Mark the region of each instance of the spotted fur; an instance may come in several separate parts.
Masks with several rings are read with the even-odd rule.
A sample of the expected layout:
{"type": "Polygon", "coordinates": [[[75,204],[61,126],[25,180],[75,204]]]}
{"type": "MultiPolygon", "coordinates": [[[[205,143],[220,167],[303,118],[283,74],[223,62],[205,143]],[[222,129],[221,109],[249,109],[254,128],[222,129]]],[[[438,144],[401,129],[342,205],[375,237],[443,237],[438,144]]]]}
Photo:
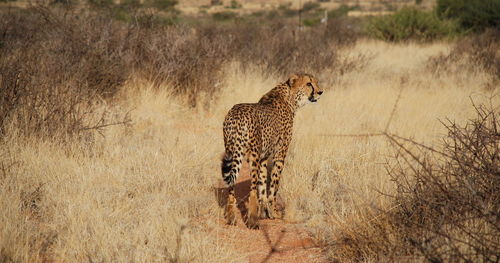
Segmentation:
{"type": "Polygon", "coordinates": [[[323,92],[319,87],[317,79],[308,74],[291,74],[287,81],[278,85],[266,94],[256,103],[236,104],[227,114],[223,124],[225,151],[221,167],[223,179],[228,186],[228,197],[225,215],[228,224],[235,225],[236,200],[234,196],[234,184],[239,174],[244,158],[246,158],[251,168],[251,189],[248,202],[247,226],[254,229],[258,227],[258,218],[276,218],[281,216],[276,207],[276,194],[278,190],[280,177],[292,135],[293,120],[297,109],[309,103],[316,102],[323,92]]]}

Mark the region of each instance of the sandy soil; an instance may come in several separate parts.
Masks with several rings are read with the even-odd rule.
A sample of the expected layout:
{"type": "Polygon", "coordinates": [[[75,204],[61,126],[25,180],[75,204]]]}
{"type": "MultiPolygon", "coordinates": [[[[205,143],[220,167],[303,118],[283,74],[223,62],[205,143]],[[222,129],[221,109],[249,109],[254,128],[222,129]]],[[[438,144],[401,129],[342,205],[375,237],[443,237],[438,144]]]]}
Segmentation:
{"type": "MultiPolygon", "coordinates": [[[[235,192],[238,203],[238,207],[240,211],[238,221],[236,226],[225,226],[222,231],[218,233],[218,239],[229,241],[238,252],[249,262],[327,262],[326,257],[322,254],[322,250],[319,244],[316,244],[314,240],[302,225],[286,222],[280,219],[270,220],[260,220],[260,230],[252,230],[247,228],[244,223],[243,218],[246,214],[246,208],[245,203],[249,195],[251,181],[248,164],[244,163],[240,176],[235,185],[235,192]]],[[[222,180],[217,187],[219,203],[221,206],[225,205],[225,200],[226,192],[222,180]]],[[[220,224],[225,225],[225,221],[221,219],[220,224]]]]}

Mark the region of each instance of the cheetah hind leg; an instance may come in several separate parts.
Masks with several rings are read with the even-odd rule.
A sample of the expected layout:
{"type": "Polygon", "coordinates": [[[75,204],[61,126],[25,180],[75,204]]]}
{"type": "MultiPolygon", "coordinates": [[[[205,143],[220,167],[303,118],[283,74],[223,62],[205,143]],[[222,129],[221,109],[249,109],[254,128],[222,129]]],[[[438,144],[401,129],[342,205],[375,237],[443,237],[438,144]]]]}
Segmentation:
{"type": "Polygon", "coordinates": [[[274,203],[268,203],[267,210],[269,220],[270,219],[281,219],[282,217],[282,213],[276,207],[275,201],[274,203]]]}
{"type": "Polygon", "coordinates": [[[263,159],[260,164],[260,170],[257,185],[257,189],[259,201],[259,216],[261,219],[265,219],[269,218],[268,206],[267,189],[267,183],[268,177],[267,168],[268,170],[267,163],[268,163],[267,159],[263,159]]]}
{"type": "Polygon", "coordinates": [[[278,219],[282,218],[282,214],[281,213],[278,209],[273,206],[271,202],[267,202],[263,203],[260,209],[260,218],[263,219],[278,219]]]}
{"type": "Polygon", "coordinates": [[[257,189],[260,166],[260,162],[257,158],[257,151],[254,149],[250,150],[249,163],[251,167],[250,176],[251,174],[251,188],[248,201],[247,210],[247,224],[248,228],[253,229],[259,229],[259,221],[260,211],[261,207],[260,207],[257,193],[257,189]]]}
{"type": "Polygon", "coordinates": [[[247,210],[248,208],[247,219],[247,224],[248,228],[253,229],[259,229],[259,216],[258,216],[260,211],[257,198],[256,191],[252,190],[250,193],[248,201],[247,210]]]}
{"type": "Polygon", "coordinates": [[[269,192],[268,201],[269,199],[268,206],[268,214],[270,219],[280,219],[282,218],[282,214],[277,208],[277,194],[279,183],[279,181],[283,165],[283,161],[275,161],[275,165],[273,165],[273,168],[271,174],[269,192]]]}
{"type": "Polygon", "coordinates": [[[266,202],[265,202],[260,205],[260,212],[259,214],[261,219],[265,219],[270,218],[269,213],[268,203],[266,202]]]}
{"type": "Polygon", "coordinates": [[[224,180],[228,186],[228,193],[226,206],[224,214],[227,224],[232,225],[236,225],[236,221],[237,201],[235,197],[234,183],[238,175],[241,168],[241,155],[232,155],[227,153],[223,158],[221,166],[222,176],[224,180]]]}
{"type": "Polygon", "coordinates": [[[236,199],[234,195],[234,188],[232,185],[229,189],[228,197],[225,211],[225,215],[226,223],[229,225],[236,225],[236,217],[235,213],[236,209],[236,199]]]}

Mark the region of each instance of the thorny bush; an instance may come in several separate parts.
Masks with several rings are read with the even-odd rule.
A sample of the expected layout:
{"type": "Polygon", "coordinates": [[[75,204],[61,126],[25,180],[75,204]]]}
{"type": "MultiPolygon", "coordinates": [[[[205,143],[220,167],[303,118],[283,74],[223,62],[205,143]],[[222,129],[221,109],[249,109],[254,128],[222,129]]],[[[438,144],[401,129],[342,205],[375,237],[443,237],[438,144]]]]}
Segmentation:
{"type": "Polygon", "coordinates": [[[340,257],[348,256],[357,261],[372,259],[398,261],[410,257],[424,259],[430,262],[499,262],[500,242],[500,139],[498,106],[476,106],[477,117],[462,127],[451,121],[444,123],[448,131],[443,147],[439,149],[431,148],[411,140],[391,135],[387,135],[397,150],[396,162],[387,169],[398,189],[393,197],[393,205],[388,209],[382,209],[374,213],[373,219],[353,227],[347,232],[344,228],[333,248],[340,257]]]}

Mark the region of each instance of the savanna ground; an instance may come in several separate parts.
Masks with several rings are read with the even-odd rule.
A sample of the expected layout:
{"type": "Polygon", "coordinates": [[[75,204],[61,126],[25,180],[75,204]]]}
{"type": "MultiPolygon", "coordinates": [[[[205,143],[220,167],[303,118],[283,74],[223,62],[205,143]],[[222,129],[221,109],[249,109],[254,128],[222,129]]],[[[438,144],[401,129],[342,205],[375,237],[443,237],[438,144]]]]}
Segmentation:
{"type": "MultiPolygon", "coordinates": [[[[204,72],[193,70],[204,82],[190,82],[197,94],[183,92],[183,80],[191,80],[192,76],[177,77],[182,70],[168,72],[166,76],[148,74],[151,69],[136,62],[128,62],[136,68],[127,78],[105,79],[113,74],[106,72],[96,80],[89,75],[75,77],[71,63],[63,66],[70,74],[60,78],[77,87],[99,89],[101,96],[52,85],[50,81],[39,87],[50,91],[32,99],[29,92],[11,105],[22,105],[8,109],[6,101],[27,90],[18,86],[38,87],[27,79],[22,71],[14,71],[10,66],[59,75],[49,70],[58,63],[49,60],[38,68],[17,59],[24,54],[10,53],[1,62],[3,89],[12,88],[12,93],[4,93],[0,157],[0,262],[294,262],[360,261],[365,262],[395,261],[420,262],[433,259],[428,251],[442,251],[444,261],[454,261],[457,255],[479,260],[485,262],[498,260],[498,220],[498,195],[498,132],[486,141],[492,154],[486,185],[489,189],[482,202],[486,217],[475,217],[465,225],[475,228],[481,226],[481,241],[471,234],[462,243],[462,227],[447,233],[447,241],[457,245],[442,246],[433,250],[410,245],[432,244],[438,238],[420,241],[403,235],[391,212],[407,206],[395,198],[406,185],[394,177],[404,150],[422,144],[439,151],[446,146],[442,141],[450,132],[448,121],[461,127],[478,117],[478,104],[489,110],[486,119],[496,128],[499,108],[498,74],[473,55],[493,58],[493,69],[498,66],[498,37],[488,48],[481,46],[474,51],[494,50],[487,55],[461,51],[460,47],[474,49],[474,41],[461,46],[452,41],[388,43],[372,39],[360,38],[345,44],[336,44],[331,61],[319,59],[324,53],[307,56],[307,69],[313,69],[325,91],[318,103],[304,107],[296,116],[294,134],[278,194],[284,216],[282,220],[265,221],[261,230],[248,230],[240,220],[237,227],[225,226],[223,218],[223,187],[220,170],[220,159],[223,152],[222,122],[227,111],[236,103],[255,102],[267,91],[283,80],[288,67],[282,65],[265,67],[257,60],[234,56],[223,63],[215,59],[205,62],[216,64],[213,81],[204,72]],[[94,101],[83,103],[70,100],[75,94],[94,101]],[[52,107],[62,101],[70,103],[62,108],[52,107]],[[315,60],[320,61],[322,69],[315,68],[315,60]],[[210,89],[202,87],[206,82],[216,88],[210,89]],[[108,83],[119,82],[119,88],[108,83]]],[[[92,60],[106,56],[97,49],[117,44],[112,31],[103,26],[105,38],[89,41],[88,61],[75,61],[81,71],[103,72],[92,60]]],[[[140,54],[154,66],[167,70],[169,61],[179,58],[165,51],[165,60],[150,57],[164,40],[159,35],[140,54]]],[[[178,48],[190,41],[191,31],[182,31],[165,37],[184,36],[167,48],[178,48]]],[[[243,209],[248,177],[244,172],[239,181],[239,200],[243,209]]],[[[122,58],[109,51],[105,66],[115,73],[122,67],[112,62],[122,58]]],[[[193,50],[220,53],[206,48],[202,39],[193,50]]],[[[294,68],[300,68],[305,58],[295,54],[294,68]]],[[[179,64],[207,57],[181,57],[179,64]]],[[[79,45],[69,41],[61,44],[71,50],[79,45]]],[[[129,30],[135,42],[155,30],[136,36],[129,30]]],[[[50,44],[59,47],[57,38],[50,44]]],[[[36,45],[40,35],[33,34],[36,45]]],[[[56,37],[59,31],[46,33],[56,37]]]]}

